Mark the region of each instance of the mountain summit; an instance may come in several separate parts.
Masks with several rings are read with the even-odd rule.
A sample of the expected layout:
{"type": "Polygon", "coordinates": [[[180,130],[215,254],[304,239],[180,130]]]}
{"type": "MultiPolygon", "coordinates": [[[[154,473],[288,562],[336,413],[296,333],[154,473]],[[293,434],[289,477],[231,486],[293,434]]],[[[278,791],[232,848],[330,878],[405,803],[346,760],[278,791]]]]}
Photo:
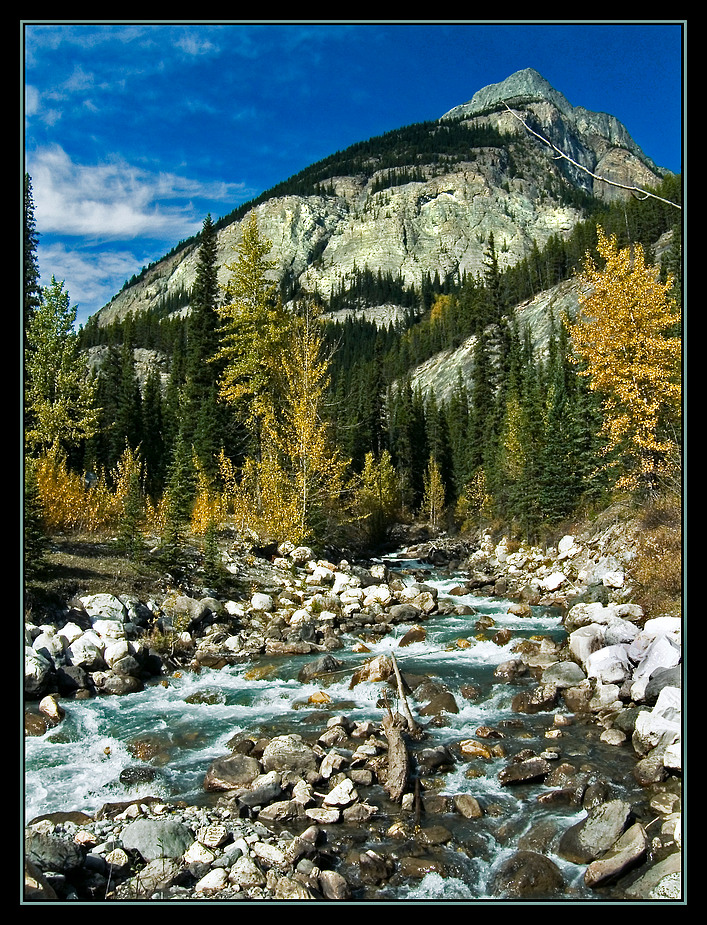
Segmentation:
{"type": "MultiPolygon", "coordinates": [[[[559,119],[578,137],[591,144],[591,138],[598,142],[596,151],[602,150],[607,145],[627,150],[658,175],[659,170],[653,162],[633,140],[625,126],[613,116],[602,112],[593,112],[580,106],[575,107],[543,77],[534,68],[526,68],[511,75],[500,83],[490,85],[478,91],[470,101],[454,108],[444,115],[442,119],[474,118],[480,116],[507,115],[506,107],[531,113],[537,118],[541,128],[551,135],[557,135],[556,124],[559,119]]],[[[560,137],[557,142],[566,142],[566,138],[560,137]]],[[[508,121],[504,118],[502,125],[508,121]]]]}
{"type": "Polygon", "coordinates": [[[563,114],[570,114],[573,108],[563,94],[557,91],[533,67],[517,71],[499,83],[492,84],[476,92],[470,101],[454,108],[444,115],[442,119],[475,116],[497,108],[505,103],[511,106],[518,106],[533,101],[543,101],[550,102],[563,114]]]}
{"type": "MultiPolygon", "coordinates": [[[[484,252],[493,237],[501,268],[514,265],[536,246],[542,248],[552,236],[565,236],[586,217],[589,204],[622,196],[622,190],[593,179],[587,171],[619,183],[655,187],[664,175],[631,138],[626,128],[613,116],[572,105],[535,70],[529,67],[475,93],[472,99],[434,120],[390,131],[320,161],[218,221],[218,266],[231,263],[243,219],[254,208],[262,234],[272,242],[276,272],[292,297],[300,292],[317,293],[325,303],[335,294],[351,289],[362,270],[396,279],[401,285],[418,286],[426,276],[455,277],[483,272],[484,252]],[[560,158],[523,126],[517,117],[569,155],[583,170],[560,158]]],[[[198,236],[146,269],[101,309],[95,319],[100,326],[144,310],[187,309],[196,269],[198,236]]]]}

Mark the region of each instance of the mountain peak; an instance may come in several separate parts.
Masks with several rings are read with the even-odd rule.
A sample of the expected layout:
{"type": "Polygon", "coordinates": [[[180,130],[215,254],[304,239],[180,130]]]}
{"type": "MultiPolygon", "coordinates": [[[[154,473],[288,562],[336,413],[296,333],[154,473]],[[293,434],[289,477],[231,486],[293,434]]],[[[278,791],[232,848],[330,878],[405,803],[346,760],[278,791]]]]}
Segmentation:
{"type": "Polygon", "coordinates": [[[500,103],[525,103],[533,101],[549,101],[559,110],[564,113],[571,112],[573,108],[564,95],[554,89],[551,85],[539,72],[532,68],[525,68],[514,73],[501,82],[487,86],[476,92],[471,100],[454,108],[441,118],[468,117],[496,108],[500,103]]]}

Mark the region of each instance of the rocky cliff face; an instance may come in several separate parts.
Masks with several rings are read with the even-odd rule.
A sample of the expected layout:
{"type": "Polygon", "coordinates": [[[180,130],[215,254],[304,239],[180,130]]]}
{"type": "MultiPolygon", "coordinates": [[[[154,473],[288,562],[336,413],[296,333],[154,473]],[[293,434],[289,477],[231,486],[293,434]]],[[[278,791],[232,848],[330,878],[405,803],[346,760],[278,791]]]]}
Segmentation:
{"type": "MultiPolygon", "coordinates": [[[[528,133],[506,106],[586,168],[610,179],[641,185],[658,183],[661,172],[631,139],[626,129],[614,117],[573,106],[533,69],[526,69],[480,91],[468,102],[443,115],[438,124],[455,118],[476,127],[491,126],[512,136],[503,147],[478,147],[469,149],[467,158],[440,169],[439,163],[417,166],[420,180],[380,189],[385,169],[371,169],[362,174],[326,177],[326,194],[274,197],[256,206],[260,231],[273,242],[272,256],[280,273],[286,273],[308,291],[318,291],[325,297],[364,267],[403,276],[407,284],[419,283],[425,273],[479,273],[489,238],[493,235],[502,268],[522,258],[536,241],[541,248],[551,235],[568,233],[583,216],[567,192],[578,189],[608,198],[619,194],[615,188],[595,183],[587,174],[553,158],[551,149],[528,133]]],[[[123,290],[98,315],[102,324],[154,307],[166,296],[190,288],[195,276],[197,251],[195,244],[153,265],[138,283],[123,290]]],[[[219,230],[218,260],[223,283],[240,237],[240,223],[236,221],[219,230]]]]}

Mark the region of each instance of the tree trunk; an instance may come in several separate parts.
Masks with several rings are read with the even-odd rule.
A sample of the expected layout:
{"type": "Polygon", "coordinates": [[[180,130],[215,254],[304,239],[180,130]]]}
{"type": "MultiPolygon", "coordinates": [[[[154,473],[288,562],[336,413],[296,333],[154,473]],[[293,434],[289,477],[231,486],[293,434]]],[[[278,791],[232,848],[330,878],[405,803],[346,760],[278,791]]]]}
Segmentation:
{"type": "Polygon", "coordinates": [[[386,788],[392,802],[400,802],[406,789],[410,771],[410,761],[402,733],[402,728],[406,724],[404,718],[397,714],[393,715],[389,711],[382,724],[388,743],[388,772],[386,788]]]}

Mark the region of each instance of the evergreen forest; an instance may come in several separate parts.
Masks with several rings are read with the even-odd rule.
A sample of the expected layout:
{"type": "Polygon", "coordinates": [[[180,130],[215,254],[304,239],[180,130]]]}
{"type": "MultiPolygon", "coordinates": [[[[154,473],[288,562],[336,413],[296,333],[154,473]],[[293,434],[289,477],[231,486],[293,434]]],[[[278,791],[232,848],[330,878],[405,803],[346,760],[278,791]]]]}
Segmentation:
{"type": "MultiPolygon", "coordinates": [[[[566,237],[555,236],[510,269],[501,270],[492,237],[488,242],[483,275],[446,278],[428,274],[419,287],[364,267],[348,287],[325,294],[299,293],[290,281],[270,279],[269,246],[253,218],[247,223],[227,288],[216,284],[215,239],[218,225],[207,215],[197,241],[199,260],[194,289],[173,295],[156,309],[101,327],[95,317],[79,330],[62,282],[39,289],[31,179],[25,178],[25,375],[26,509],[54,529],[110,529],[130,545],[145,529],[176,545],[184,529],[208,536],[228,523],[255,531],[263,540],[380,544],[393,524],[420,518],[437,528],[460,530],[501,523],[534,542],[562,521],[597,508],[618,488],[651,493],[665,480],[679,478],[681,251],[679,212],[656,198],[587,204],[586,218],[566,237]],[[628,397],[599,384],[598,347],[575,334],[576,320],[554,317],[548,348],[539,356],[513,308],[575,274],[607,274],[616,267],[623,280],[616,293],[618,318],[628,278],[640,269],[654,281],[659,340],[672,348],[664,366],[651,371],[652,388],[670,395],[651,418],[619,433],[614,420],[627,420],[628,397]],[[413,384],[413,370],[427,359],[475,338],[472,371],[443,399],[413,384]],[[387,302],[402,308],[398,321],[381,327],[361,316],[361,310],[387,302]],[[135,361],[135,348],[155,351],[163,360],[140,379],[135,361]],[[668,231],[673,243],[658,272],[652,269],[654,244],[668,231]],[[104,349],[100,370],[88,375],[82,359],[89,347],[104,349]],[[332,321],[328,312],[350,310],[346,321],[332,321]],[[638,252],[642,257],[628,268],[620,261],[638,252]],[[48,369],[60,354],[63,369],[48,369]]],[[[399,133],[392,133],[387,169],[392,183],[402,164],[399,133]]],[[[347,152],[348,170],[363,169],[371,152],[365,143],[347,152]]],[[[330,165],[317,165],[295,185],[316,188],[330,165]]],[[[669,176],[657,193],[679,203],[680,177],[669,176]]],[[[445,126],[444,156],[452,159],[461,126],[445,126]]],[[[615,381],[623,359],[613,353],[615,381]]]]}

